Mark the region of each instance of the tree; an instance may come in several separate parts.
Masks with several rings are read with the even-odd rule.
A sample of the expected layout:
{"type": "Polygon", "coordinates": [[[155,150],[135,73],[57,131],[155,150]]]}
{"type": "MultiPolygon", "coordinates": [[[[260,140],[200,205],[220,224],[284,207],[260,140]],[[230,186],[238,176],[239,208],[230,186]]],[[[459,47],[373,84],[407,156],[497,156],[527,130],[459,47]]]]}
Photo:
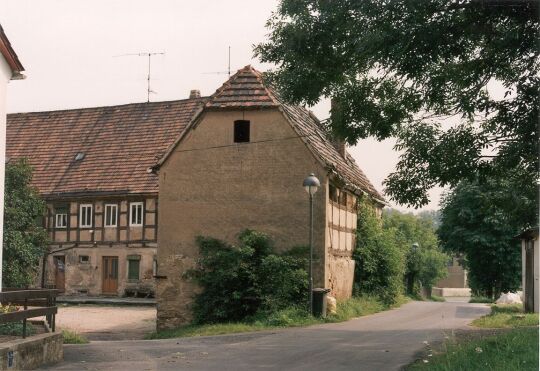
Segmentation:
{"type": "Polygon", "coordinates": [[[25,287],[34,283],[40,260],[46,250],[48,243],[48,237],[46,231],[40,225],[45,209],[45,203],[39,196],[36,190],[30,186],[32,175],[32,169],[25,160],[14,162],[6,165],[5,190],[4,227],[3,244],[3,287],[25,287]]]}
{"type": "Polygon", "coordinates": [[[376,216],[372,206],[364,201],[359,203],[358,219],[356,244],[353,256],[356,263],[355,268],[354,287],[356,294],[365,293],[377,295],[385,304],[394,304],[403,291],[404,254],[397,243],[395,230],[391,229],[383,230],[381,221],[376,216]]]}
{"type": "MultiPolygon", "coordinates": [[[[443,278],[447,275],[447,270],[446,265],[450,257],[442,251],[439,245],[435,227],[432,218],[417,216],[411,213],[402,213],[396,210],[384,210],[383,217],[383,225],[385,230],[395,231],[397,242],[402,250],[405,257],[405,280],[407,284],[407,290],[409,294],[416,294],[421,286],[429,290],[437,281],[443,278]]],[[[437,213],[431,213],[428,215],[434,215],[437,213]]]]}
{"type": "Polygon", "coordinates": [[[438,232],[443,246],[446,251],[463,254],[465,258],[464,262],[468,272],[469,285],[476,294],[492,297],[498,297],[501,292],[514,291],[519,288],[521,281],[521,251],[519,247],[519,241],[514,238],[525,225],[529,216],[517,216],[516,212],[521,209],[530,210],[533,215],[535,208],[534,201],[524,200],[519,195],[520,190],[515,190],[515,184],[510,180],[493,179],[485,182],[476,181],[460,183],[454,190],[446,195],[443,199],[441,226],[438,232]],[[524,202],[524,206],[519,204],[524,202]]]}
{"type": "Polygon", "coordinates": [[[287,101],[314,105],[322,97],[335,98],[336,102],[327,123],[331,131],[351,144],[369,136],[379,139],[397,137],[396,149],[402,151],[396,170],[385,180],[385,191],[395,202],[419,207],[428,203],[427,191],[435,185],[455,187],[461,180],[474,180],[477,176],[506,178],[512,176],[524,183],[533,184],[538,168],[538,94],[540,78],[537,38],[539,33],[538,0],[485,1],[473,0],[374,1],[282,0],[278,9],[268,21],[269,40],[255,47],[255,52],[263,62],[275,63],[279,68],[268,76],[287,101]],[[493,85],[503,92],[499,95],[494,93],[493,85]]]}

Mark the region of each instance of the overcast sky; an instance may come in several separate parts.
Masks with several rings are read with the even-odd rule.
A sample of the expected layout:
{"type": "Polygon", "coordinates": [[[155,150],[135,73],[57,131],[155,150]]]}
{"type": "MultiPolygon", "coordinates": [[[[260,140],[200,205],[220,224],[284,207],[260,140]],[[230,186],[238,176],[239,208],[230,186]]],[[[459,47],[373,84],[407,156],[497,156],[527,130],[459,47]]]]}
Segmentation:
{"type": "MultiPolygon", "coordinates": [[[[267,33],[265,22],[278,4],[278,0],[200,0],[194,1],[136,0],[0,0],[0,21],[26,70],[27,80],[10,82],[8,90],[8,112],[35,111],[120,104],[146,101],[147,59],[139,56],[118,56],[125,54],[144,52],[166,52],[153,58],[151,87],[157,93],[151,96],[152,101],[186,99],[191,89],[199,89],[203,95],[211,95],[227,78],[228,47],[231,46],[231,67],[233,71],[249,64],[263,71],[273,66],[261,63],[253,57],[252,46],[264,40],[267,33]]],[[[382,191],[382,181],[394,168],[399,155],[393,151],[393,141],[364,140],[349,150],[375,187],[382,191]]],[[[311,108],[320,119],[328,117],[329,103],[325,101],[311,108]]],[[[436,209],[439,201],[440,189],[431,191],[432,202],[424,209],[436,209]]]]}

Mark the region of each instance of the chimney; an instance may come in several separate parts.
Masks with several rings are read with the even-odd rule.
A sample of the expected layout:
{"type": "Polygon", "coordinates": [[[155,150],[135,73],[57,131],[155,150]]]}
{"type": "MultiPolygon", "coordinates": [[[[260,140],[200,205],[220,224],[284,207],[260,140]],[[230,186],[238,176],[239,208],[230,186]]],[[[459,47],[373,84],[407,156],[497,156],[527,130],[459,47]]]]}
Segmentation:
{"type": "MultiPolygon", "coordinates": [[[[334,134],[332,134],[332,136],[331,140],[332,144],[340,155],[344,158],[346,157],[346,143],[344,139],[338,137],[334,134]]],[[[339,117],[340,112],[339,111],[339,104],[337,99],[332,97],[331,102],[331,116],[332,118],[339,117]]]]}
{"type": "Polygon", "coordinates": [[[199,98],[201,97],[200,90],[196,89],[192,89],[194,90],[191,90],[189,95],[189,99],[194,99],[199,98]]]}

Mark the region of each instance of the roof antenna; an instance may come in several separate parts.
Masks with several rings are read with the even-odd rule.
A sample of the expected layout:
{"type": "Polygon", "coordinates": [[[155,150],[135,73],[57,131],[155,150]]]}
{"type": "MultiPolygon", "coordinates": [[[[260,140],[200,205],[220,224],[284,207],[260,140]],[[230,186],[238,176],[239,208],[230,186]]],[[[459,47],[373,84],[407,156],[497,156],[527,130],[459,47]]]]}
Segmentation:
{"type": "Polygon", "coordinates": [[[207,72],[203,72],[203,74],[227,74],[230,78],[231,74],[231,48],[229,45],[228,50],[228,70],[226,71],[207,72]]]}
{"type": "Polygon", "coordinates": [[[132,56],[137,56],[148,57],[148,64],[147,85],[147,102],[150,102],[150,93],[157,94],[156,92],[151,90],[150,84],[151,78],[151,57],[157,55],[165,55],[165,52],[141,52],[139,53],[131,53],[113,56],[115,57],[132,56]]]}

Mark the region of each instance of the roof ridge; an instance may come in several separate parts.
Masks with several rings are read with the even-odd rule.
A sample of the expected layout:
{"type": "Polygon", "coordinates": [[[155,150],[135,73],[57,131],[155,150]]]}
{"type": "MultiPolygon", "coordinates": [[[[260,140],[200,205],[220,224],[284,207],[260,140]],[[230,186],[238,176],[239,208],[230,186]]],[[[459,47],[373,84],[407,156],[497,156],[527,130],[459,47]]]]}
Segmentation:
{"type": "Polygon", "coordinates": [[[110,108],[131,106],[140,105],[150,105],[170,103],[177,103],[189,101],[201,101],[203,102],[208,100],[211,96],[203,96],[205,97],[179,99],[162,101],[142,102],[136,102],[113,105],[98,106],[84,107],[72,108],[58,109],[38,111],[34,111],[18,112],[8,113],[8,116],[45,113],[77,111],[92,110],[102,108],[110,108]]]}

